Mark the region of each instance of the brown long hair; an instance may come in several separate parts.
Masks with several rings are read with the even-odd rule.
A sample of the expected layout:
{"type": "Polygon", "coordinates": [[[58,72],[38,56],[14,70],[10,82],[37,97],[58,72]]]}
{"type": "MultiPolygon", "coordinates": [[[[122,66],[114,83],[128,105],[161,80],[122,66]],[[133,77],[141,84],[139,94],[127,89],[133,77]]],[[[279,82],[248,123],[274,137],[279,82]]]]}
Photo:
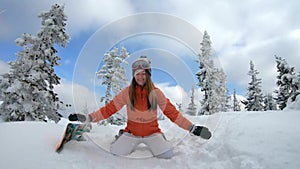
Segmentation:
{"type": "MultiPolygon", "coordinates": [[[[157,108],[157,99],[156,94],[154,89],[155,89],[154,83],[153,83],[149,72],[146,69],[146,80],[145,87],[147,88],[148,102],[149,105],[148,110],[156,110],[157,108]]],[[[138,85],[133,76],[130,87],[129,88],[129,92],[130,106],[131,110],[135,110],[134,105],[134,104],[136,100],[136,94],[135,90],[137,85],[138,85]]]]}

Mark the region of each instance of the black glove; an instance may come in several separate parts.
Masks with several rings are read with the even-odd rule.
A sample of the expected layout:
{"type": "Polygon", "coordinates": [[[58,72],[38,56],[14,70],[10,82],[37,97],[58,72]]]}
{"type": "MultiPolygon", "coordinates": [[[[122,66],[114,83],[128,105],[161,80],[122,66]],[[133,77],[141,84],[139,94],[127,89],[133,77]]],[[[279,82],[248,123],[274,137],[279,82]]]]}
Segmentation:
{"type": "Polygon", "coordinates": [[[209,139],[212,135],[208,128],[203,126],[194,126],[194,124],[191,128],[190,132],[197,136],[199,136],[205,139],[209,139]]]}
{"type": "Polygon", "coordinates": [[[69,120],[71,121],[75,121],[86,122],[87,120],[87,116],[83,114],[70,114],[68,117],[69,120]]]}

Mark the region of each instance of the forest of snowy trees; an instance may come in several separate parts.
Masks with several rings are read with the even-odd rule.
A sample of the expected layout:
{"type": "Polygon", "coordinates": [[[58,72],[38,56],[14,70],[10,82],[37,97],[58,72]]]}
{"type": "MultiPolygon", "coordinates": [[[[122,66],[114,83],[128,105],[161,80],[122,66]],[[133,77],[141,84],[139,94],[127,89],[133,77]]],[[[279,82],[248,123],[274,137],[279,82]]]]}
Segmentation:
{"type": "MultiPolygon", "coordinates": [[[[0,98],[2,102],[0,106],[0,114],[5,121],[15,121],[34,120],[45,121],[50,120],[58,122],[61,116],[57,111],[71,105],[63,103],[58,96],[53,90],[54,86],[60,84],[60,77],[54,73],[54,66],[59,66],[60,57],[56,55],[57,50],[54,48],[60,45],[66,49],[69,39],[65,29],[67,19],[64,13],[64,6],[54,4],[48,12],[44,12],[39,15],[41,19],[41,28],[37,35],[33,35],[24,33],[20,38],[16,39],[15,44],[23,48],[16,55],[16,60],[9,63],[11,69],[8,73],[1,75],[0,82],[0,98]]],[[[284,109],[289,101],[295,101],[296,97],[300,94],[300,74],[295,72],[294,67],[290,67],[285,59],[275,55],[275,59],[278,74],[276,84],[278,89],[271,93],[264,94],[262,90],[262,80],[259,76],[259,71],[255,69],[254,61],[250,61],[250,65],[248,74],[250,78],[247,90],[247,96],[246,100],[238,100],[235,88],[233,91],[233,97],[229,96],[229,91],[226,85],[226,75],[222,68],[217,67],[212,58],[215,57],[210,37],[206,30],[203,35],[197,62],[199,65],[199,70],[194,74],[198,81],[191,89],[190,103],[187,108],[183,108],[181,103],[176,103],[179,109],[190,115],[208,115],[219,112],[225,112],[230,110],[237,111],[241,111],[240,103],[245,104],[247,111],[255,111],[284,109]],[[200,100],[195,100],[195,91],[199,88],[203,94],[200,100]],[[229,104],[232,97],[233,104],[229,104]],[[196,103],[200,103],[199,109],[196,103]]],[[[103,66],[96,73],[102,85],[106,87],[105,95],[101,97],[100,101],[106,104],[112,99],[114,95],[121,91],[125,86],[129,84],[126,78],[126,71],[122,64],[127,64],[126,59],[130,56],[125,48],[121,48],[120,54],[118,48],[115,48],[103,55],[103,66]]],[[[123,115],[110,117],[106,122],[114,124],[121,124],[126,120],[123,115]]]]}
{"type": "MultiPolygon", "coordinates": [[[[239,101],[244,104],[247,111],[259,111],[276,110],[278,106],[278,108],[282,110],[287,106],[287,102],[290,100],[291,102],[295,101],[300,92],[300,74],[296,75],[294,67],[290,67],[286,61],[280,57],[275,55],[275,60],[277,64],[277,71],[279,75],[277,77],[277,83],[278,89],[274,91],[274,96],[268,92],[265,96],[262,90],[262,79],[258,77],[259,73],[255,68],[253,61],[250,61],[250,66],[248,74],[251,79],[247,88],[247,99],[239,101]]],[[[203,37],[203,41],[201,44],[201,53],[199,56],[200,71],[196,73],[196,75],[199,81],[198,85],[204,93],[204,97],[201,101],[201,106],[199,114],[211,114],[217,112],[225,112],[229,109],[232,109],[234,111],[240,111],[241,109],[239,102],[236,97],[236,93],[235,88],[233,94],[233,105],[229,105],[228,101],[227,89],[225,84],[226,80],[226,75],[222,70],[215,67],[212,59],[212,50],[210,38],[205,30],[203,37]]]]}

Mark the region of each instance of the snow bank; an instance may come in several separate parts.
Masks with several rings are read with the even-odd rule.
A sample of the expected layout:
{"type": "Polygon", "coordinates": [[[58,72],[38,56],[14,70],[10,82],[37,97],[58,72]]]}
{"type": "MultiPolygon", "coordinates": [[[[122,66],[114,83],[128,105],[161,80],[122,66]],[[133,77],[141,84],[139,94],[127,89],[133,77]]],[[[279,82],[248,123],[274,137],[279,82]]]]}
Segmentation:
{"type": "Polygon", "coordinates": [[[210,116],[205,116],[196,119],[192,117],[188,117],[198,124],[204,124],[212,129],[214,134],[210,141],[206,141],[195,136],[191,136],[173,124],[168,120],[161,121],[160,124],[167,137],[174,145],[175,156],[169,160],[159,159],[151,157],[151,154],[144,145],[140,145],[136,151],[128,157],[120,157],[112,155],[106,151],[116,132],[121,127],[115,126],[100,126],[94,125],[89,137],[93,140],[90,140],[84,142],[70,141],[59,155],[54,150],[57,143],[61,137],[65,126],[65,122],[58,124],[35,122],[0,123],[1,142],[0,147],[0,168],[23,169],[49,169],[62,168],[66,169],[70,168],[75,169],[89,168],[114,169],[121,168],[162,169],[169,168],[192,169],[206,168],[219,169],[279,169],[283,168],[294,169],[298,169],[300,165],[299,157],[300,151],[300,129],[298,123],[300,116],[300,112],[289,110],[291,111],[284,111],[225,113],[221,113],[210,116]]]}

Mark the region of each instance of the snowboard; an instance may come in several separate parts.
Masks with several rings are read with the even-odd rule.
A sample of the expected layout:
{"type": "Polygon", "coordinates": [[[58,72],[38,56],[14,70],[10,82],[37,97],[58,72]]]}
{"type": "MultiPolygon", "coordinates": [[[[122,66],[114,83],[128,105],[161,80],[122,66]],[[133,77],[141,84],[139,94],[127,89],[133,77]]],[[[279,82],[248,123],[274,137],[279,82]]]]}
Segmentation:
{"type": "Polygon", "coordinates": [[[59,142],[56,147],[56,151],[58,154],[62,150],[64,145],[71,140],[84,141],[83,133],[88,132],[90,132],[91,128],[91,124],[90,123],[84,124],[80,124],[68,123],[65,130],[61,140],[59,142]]]}

